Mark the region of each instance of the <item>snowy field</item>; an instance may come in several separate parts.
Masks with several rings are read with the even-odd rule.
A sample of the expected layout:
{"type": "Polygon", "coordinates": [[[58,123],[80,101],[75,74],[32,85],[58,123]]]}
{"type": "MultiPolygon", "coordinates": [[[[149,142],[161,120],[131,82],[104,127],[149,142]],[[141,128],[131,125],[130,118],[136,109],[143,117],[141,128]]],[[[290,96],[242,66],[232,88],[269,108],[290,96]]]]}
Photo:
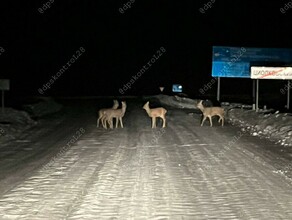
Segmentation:
{"type": "MultiPolygon", "coordinates": [[[[43,119],[30,120],[26,113],[19,112],[19,123],[12,121],[1,124],[3,131],[0,148],[0,219],[25,219],[29,220],[50,219],[191,219],[292,219],[291,146],[289,141],[279,141],[280,133],[284,138],[288,130],[283,129],[291,122],[291,116],[274,113],[254,113],[249,110],[231,105],[223,106],[229,109],[227,124],[222,128],[215,119],[214,126],[210,128],[207,121],[203,127],[200,126],[201,114],[195,106],[198,101],[185,98],[162,96],[126,99],[128,105],[124,120],[124,128],[109,130],[96,127],[97,109],[110,105],[111,101],[97,99],[62,101],[63,109],[60,113],[54,114],[43,119]],[[149,99],[151,106],[162,106],[167,108],[167,128],[160,128],[161,121],[156,129],[151,129],[151,121],[142,106],[149,99]],[[4,139],[15,129],[20,132],[11,139],[4,139]],[[269,137],[268,126],[279,129],[269,137]],[[28,124],[29,128],[18,124],[28,124]]],[[[10,116],[10,110],[5,113],[10,116]]]]}

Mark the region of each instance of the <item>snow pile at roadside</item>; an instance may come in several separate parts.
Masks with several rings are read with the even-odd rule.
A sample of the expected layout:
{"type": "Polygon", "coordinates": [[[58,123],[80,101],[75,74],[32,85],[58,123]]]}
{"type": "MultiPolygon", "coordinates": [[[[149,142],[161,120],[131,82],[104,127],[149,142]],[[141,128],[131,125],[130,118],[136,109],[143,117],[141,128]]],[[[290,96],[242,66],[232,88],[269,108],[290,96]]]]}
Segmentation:
{"type": "Polygon", "coordinates": [[[0,140],[7,140],[14,139],[25,130],[35,125],[37,122],[33,120],[27,112],[18,110],[11,108],[5,108],[4,114],[0,113],[0,140]]]}
{"type": "Polygon", "coordinates": [[[23,107],[25,111],[26,111],[34,118],[39,118],[50,114],[55,113],[61,110],[62,109],[62,105],[58,103],[55,102],[54,99],[53,99],[49,97],[42,97],[37,100],[36,103],[24,105],[23,107]]]}
{"type": "Polygon", "coordinates": [[[236,109],[231,109],[228,113],[228,119],[231,124],[238,126],[247,128],[253,136],[265,137],[282,145],[287,146],[292,146],[292,115],[288,113],[279,113],[278,111],[274,113],[270,112],[271,113],[261,112],[255,112],[254,110],[236,109]]]}
{"type": "Polygon", "coordinates": [[[198,102],[198,100],[196,100],[184,97],[176,96],[158,95],[156,96],[151,96],[151,98],[157,99],[160,103],[164,105],[173,107],[177,108],[190,109],[195,109],[198,102]]]}
{"type": "Polygon", "coordinates": [[[5,108],[5,114],[0,113],[0,138],[1,142],[10,141],[8,140],[16,139],[26,130],[37,124],[37,121],[33,120],[62,110],[62,105],[58,104],[51,98],[39,98],[32,101],[32,104],[27,104],[23,106],[24,111],[22,110],[18,110],[11,108],[5,108]]]}
{"type": "MultiPolygon", "coordinates": [[[[282,145],[287,146],[292,146],[292,115],[288,113],[279,113],[278,111],[274,112],[273,110],[259,110],[259,112],[255,112],[254,110],[251,110],[251,106],[246,105],[238,103],[222,103],[222,107],[228,111],[226,118],[228,122],[236,126],[242,127],[248,130],[251,135],[267,138],[282,145]]],[[[200,100],[195,100],[193,99],[162,95],[154,96],[156,98],[163,104],[174,107],[181,108],[189,108],[196,109],[196,103],[200,100]]]]}

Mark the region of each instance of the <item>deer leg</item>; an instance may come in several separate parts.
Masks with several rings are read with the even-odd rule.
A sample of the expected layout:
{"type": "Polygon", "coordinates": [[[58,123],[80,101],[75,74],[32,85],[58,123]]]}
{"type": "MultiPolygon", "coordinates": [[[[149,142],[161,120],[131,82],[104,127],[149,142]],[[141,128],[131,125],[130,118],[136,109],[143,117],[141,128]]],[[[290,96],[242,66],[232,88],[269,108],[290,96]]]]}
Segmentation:
{"type": "Polygon", "coordinates": [[[104,120],[104,125],[105,129],[107,129],[107,125],[111,126],[110,125],[110,122],[108,121],[109,119],[108,118],[104,118],[103,122],[104,120]]]}
{"type": "Polygon", "coordinates": [[[208,116],[210,123],[210,127],[212,127],[212,117],[210,116],[208,116]]]}
{"type": "Polygon", "coordinates": [[[222,116],[221,120],[222,118],[222,126],[224,126],[224,118],[222,116]]]}
{"type": "Polygon", "coordinates": [[[152,128],[155,128],[156,122],[156,118],[154,117],[152,117],[152,128]]]}
{"type": "Polygon", "coordinates": [[[121,118],[120,116],[120,120],[121,128],[123,128],[122,116],[121,118]]]}
{"type": "Polygon", "coordinates": [[[101,123],[102,127],[106,129],[106,126],[103,119],[101,119],[101,123]]]}
{"type": "Polygon", "coordinates": [[[166,126],[166,121],[165,117],[162,117],[163,122],[163,126],[161,127],[165,128],[166,126]]]}
{"type": "Polygon", "coordinates": [[[103,127],[103,128],[107,129],[106,120],[105,116],[104,115],[101,119],[101,123],[103,127]]]}
{"type": "Polygon", "coordinates": [[[99,110],[98,114],[97,125],[97,127],[99,127],[100,121],[101,120],[103,116],[101,112],[99,110]]]}
{"type": "Polygon", "coordinates": [[[203,126],[205,119],[206,121],[206,116],[204,116],[201,123],[201,126],[203,126]]]}

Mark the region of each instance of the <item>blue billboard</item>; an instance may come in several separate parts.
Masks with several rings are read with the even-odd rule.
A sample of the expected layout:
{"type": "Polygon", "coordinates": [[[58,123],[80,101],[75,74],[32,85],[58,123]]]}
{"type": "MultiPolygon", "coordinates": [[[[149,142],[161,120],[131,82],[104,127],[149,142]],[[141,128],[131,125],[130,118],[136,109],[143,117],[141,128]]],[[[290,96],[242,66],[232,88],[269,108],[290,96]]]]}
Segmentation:
{"type": "Polygon", "coordinates": [[[212,77],[223,77],[246,78],[250,78],[250,67],[253,66],[292,66],[292,49],[284,48],[261,48],[239,47],[231,47],[217,46],[213,46],[212,63],[212,77]]]}

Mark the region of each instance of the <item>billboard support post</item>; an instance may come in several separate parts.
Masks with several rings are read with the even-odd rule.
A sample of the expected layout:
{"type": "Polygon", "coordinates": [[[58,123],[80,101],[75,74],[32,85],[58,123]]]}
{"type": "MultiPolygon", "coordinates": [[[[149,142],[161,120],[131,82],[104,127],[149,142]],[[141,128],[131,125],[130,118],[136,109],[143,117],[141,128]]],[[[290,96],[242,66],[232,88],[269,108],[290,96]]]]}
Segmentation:
{"type": "Polygon", "coordinates": [[[217,77],[217,100],[219,103],[220,99],[220,77],[217,77]]]}
{"type": "Polygon", "coordinates": [[[1,111],[3,115],[4,113],[4,91],[6,91],[10,90],[10,80],[8,79],[0,79],[0,89],[2,92],[2,96],[1,94],[2,98],[1,96],[2,100],[1,102],[2,104],[2,109],[1,111]]]}
{"type": "Polygon", "coordinates": [[[252,110],[253,110],[257,109],[255,108],[256,98],[256,82],[253,78],[252,80],[253,86],[252,95],[253,105],[252,106],[252,110]]]}
{"type": "Polygon", "coordinates": [[[258,103],[259,97],[259,79],[256,79],[256,112],[258,112],[259,107],[258,103]]]}
{"type": "MultiPolygon", "coordinates": [[[[287,99],[287,104],[284,106],[288,109],[289,109],[290,101],[290,81],[292,78],[292,67],[267,67],[261,66],[263,67],[253,66],[251,68],[251,78],[256,79],[280,79],[284,79],[288,80],[287,99]]],[[[258,93],[258,89],[257,87],[257,91],[258,93]]]]}

